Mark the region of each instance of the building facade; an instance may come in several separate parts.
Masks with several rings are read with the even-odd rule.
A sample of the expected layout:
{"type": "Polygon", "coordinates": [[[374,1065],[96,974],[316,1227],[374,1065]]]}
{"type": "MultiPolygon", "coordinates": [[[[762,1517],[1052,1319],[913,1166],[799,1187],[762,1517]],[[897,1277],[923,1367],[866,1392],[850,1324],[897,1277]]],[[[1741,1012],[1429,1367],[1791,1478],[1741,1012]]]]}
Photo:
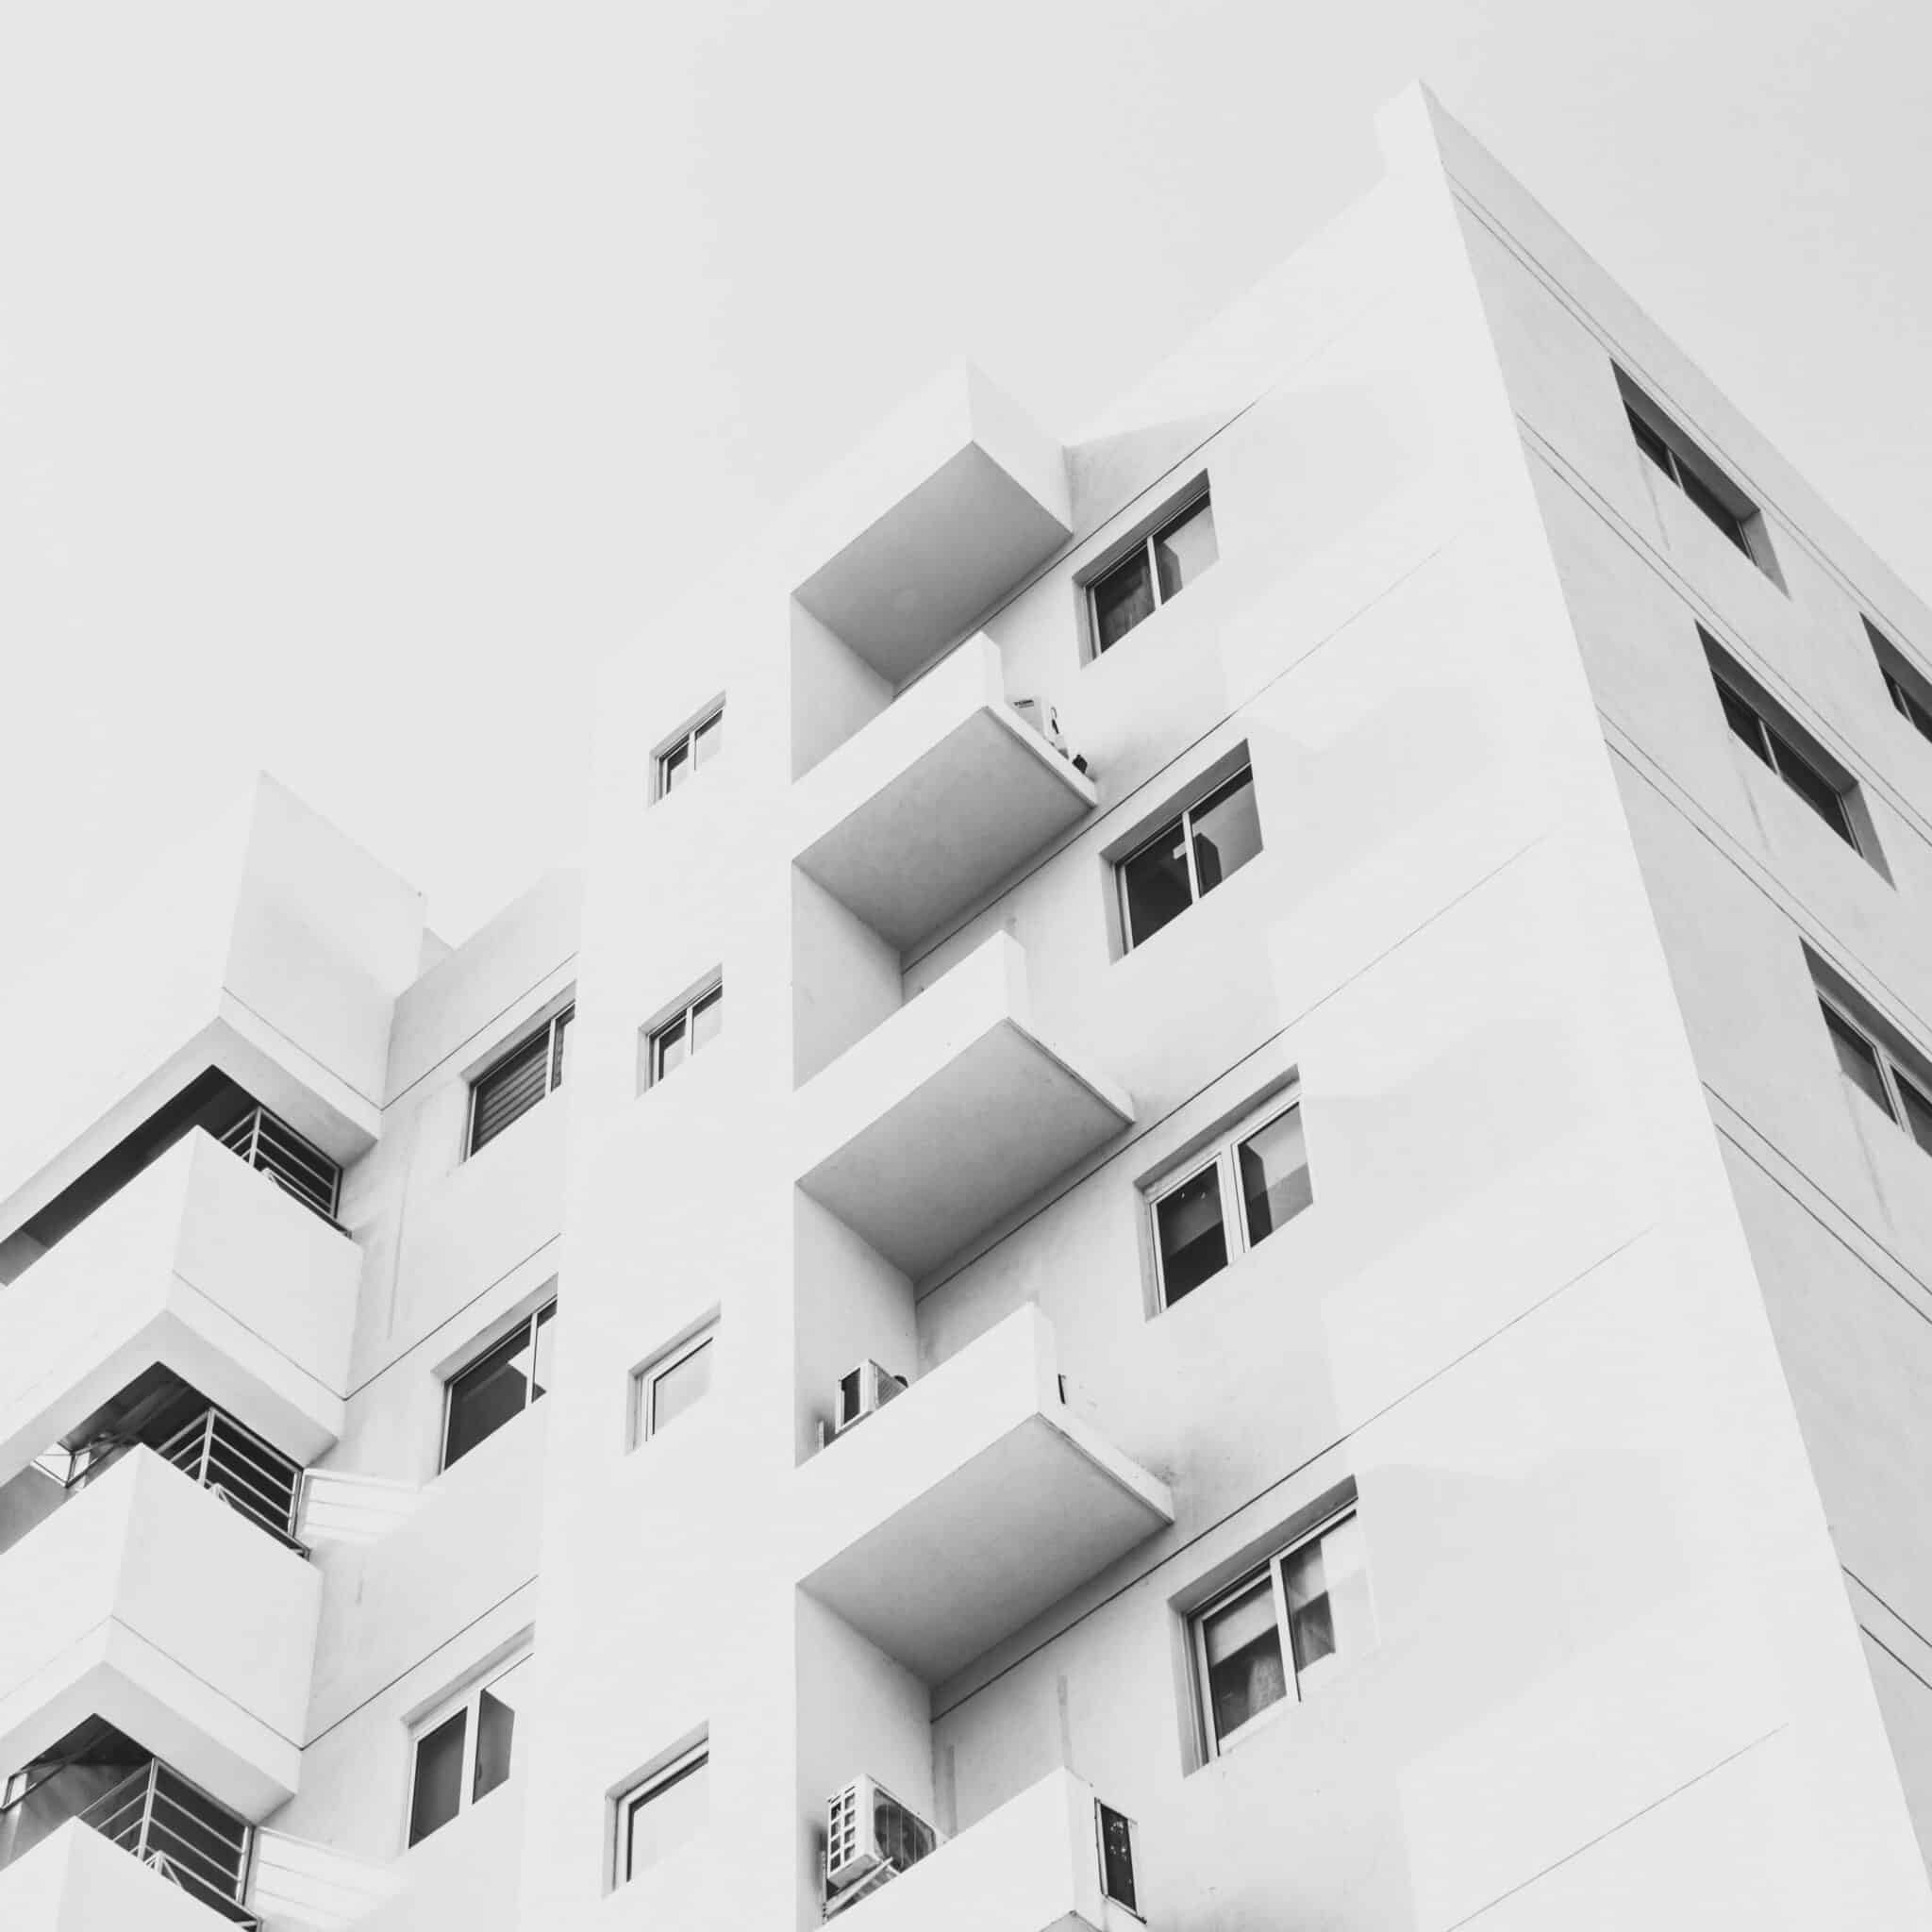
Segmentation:
{"type": "Polygon", "coordinates": [[[585,872],[548,877],[458,949],[427,934],[418,896],[272,784],[9,996],[17,1047],[0,1154],[0,1924],[14,1932],[813,1926],[872,1932],[1932,1927],[1932,1541],[1913,1507],[1932,1442],[1932,618],[1507,175],[1419,90],[1384,110],[1381,185],[1066,445],[970,370],[937,382],[607,670],[585,872]]]}

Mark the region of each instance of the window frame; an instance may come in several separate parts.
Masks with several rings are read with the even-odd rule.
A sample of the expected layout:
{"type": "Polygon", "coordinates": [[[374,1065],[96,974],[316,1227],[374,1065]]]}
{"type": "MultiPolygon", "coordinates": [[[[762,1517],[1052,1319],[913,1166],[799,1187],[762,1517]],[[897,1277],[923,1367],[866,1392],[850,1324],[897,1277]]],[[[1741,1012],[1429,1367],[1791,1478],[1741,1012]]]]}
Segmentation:
{"type": "Polygon", "coordinates": [[[495,1141],[561,1088],[567,1063],[566,1038],[575,1019],[575,1001],[573,996],[520,1036],[470,1078],[464,1141],[466,1161],[495,1141]],[[545,1083],[542,1092],[496,1128],[481,1144],[475,1139],[483,1091],[488,1082],[541,1037],[549,1041],[544,1057],[545,1083]]]}
{"type": "Polygon", "coordinates": [[[1766,709],[1764,705],[1713,661],[1711,671],[1728,733],[1747,749],[1859,857],[1870,858],[1860,839],[1851,798],[1857,780],[1845,784],[1821,766],[1766,709]],[[1836,815],[1825,812],[1801,783],[1794,782],[1787,764],[1806,773],[1836,804],[1836,815]],[[1739,728],[1738,712],[1742,711],[1757,727],[1756,742],[1739,728]]]}
{"type": "MultiPolygon", "coordinates": [[[[716,1001],[722,1008],[724,989],[723,970],[709,976],[697,991],[657,1018],[644,1030],[645,1089],[653,1089],[678,1068],[664,1069],[661,1064],[666,1034],[681,1024],[690,1042],[682,1065],[694,1058],[702,1043],[695,1041],[693,1022],[699,1010],[716,1001]]],[[[724,1022],[721,1015],[719,1028],[722,1035],[724,1022]]]]}
{"type": "Polygon", "coordinates": [[[698,757],[698,739],[715,726],[721,733],[726,703],[722,695],[660,745],[653,754],[653,804],[670,797],[679,783],[689,782],[722,752],[722,743],[704,759],[698,757]],[[689,777],[682,779],[672,776],[673,762],[683,753],[688,760],[689,777]]]}
{"type": "Polygon", "coordinates": [[[511,1771],[487,1792],[475,1794],[476,1759],[480,1736],[480,1705],[485,1692],[531,1660],[534,1655],[534,1635],[525,1635],[508,1651],[442,1698],[408,1725],[409,1751],[403,1822],[405,1854],[458,1821],[474,1807],[508,1783],[514,1773],[517,1747],[514,1718],[522,1712],[512,1705],[511,1771]],[[456,1809],[449,1817],[418,1837],[413,1836],[421,1744],[460,1712],[464,1719],[463,1742],[456,1809]]]}
{"type": "MultiPolygon", "coordinates": [[[[658,1379],[681,1366],[718,1341],[720,1320],[715,1313],[634,1370],[631,1376],[630,1443],[635,1449],[653,1440],[670,1424],[658,1424],[655,1418],[655,1395],[658,1379]]],[[[712,1392],[708,1385],[700,1402],[712,1392]]],[[[717,1364],[714,1357],[711,1373],[715,1376],[717,1364]]]]}
{"type": "Polygon", "coordinates": [[[1763,509],[1746,491],[1622,368],[1612,363],[1612,371],[1631,435],[1641,456],[1676,489],[1734,548],[1782,590],[1784,586],[1764,531],[1763,509]]]}
{"type": "MultiPolygon", "coordinates": [[[[1826,1032],[1829,1039],[1834,1020],[1871,1054],[1885,1099],[1879,1109],[1895,1128],[1923,1152],[1932,1155],[1932,1140],[1922,1139],[1912,1123],[1916,1115],[1907,1106],[1900,1090],[1908,1088],[1918,1102],[1918,1117],[1926,1121],[1932,1133],[1932,1086],[1900,1065],[1900,1057],[1876,1037],[1871,1025],[1849,1011],[1844,1003],[1814,983],[1814,991],[1826,1018],[1826,1032]]],[[[1834,1064],[1841,1083],[1861,1093],[1869,1104],[1879,1105],[1843,1071],[1835,1043],[1832,1047],[1834,1064]]]]}
{"type": "MultiPolygon", "coordinates": [[[[1106,554],[1103,560],[1080,578],[1089,645],[1089,661],[1097,661],[1174,600],[1161,593],[1157,542],[1204,508],[1213,512],[1211,478],[1204,473],[1165,504],[1134,536],[1106,554]],[[1137,558],[1145,563],[1153,604],[1146,615],[1110,643],[1103,643],[1097,596],[1102,587],[1137,558]]],[[[1217,522],[1215,563],[1220,560],[1219,526],[1217,522]]],[[[1185,581],[1174,596],[1179,596],[1190,586],[1185,581]]]]}
{"type": "MultiPolygon", "coordinates": [[[[1123,957],[1129,955],[1185,916],[1181,912],[1141,939],[1136,939],[1128,891],[1127,869],[1137,858],[1177,833],[1182,836],[1191,897],[1188,909],[1196,909],[1212,888],[1203,889],[1199,879],[1198,859],[1194,848],[1194,817],[1232,793],[1244,778],[1252,791],[1255,788],[1254,764],[1243,746],[1239,764],[1212,779],[1188,803],[1112,859],[1123,957]]],[[[1267,848],[1262,839],[1254,857],[1259,858],[1267,848]]],[[[1258,832],[1260,817],[1257,792],[1256,818],[1258,832]]],[[[1232,873],[1219,882],[1225,885],[1232,873]]]]}
{"type": "MultiPolygon", "coordinates": [[[[559,1297],[553,1292],[527,1313],[471,1351],[460,1366],[450,1371],[442,1380],[442,1416],[439,1441],[438,1476],[456,1465],[449,1458],[450,1427],[454,1415],[454,1395],[458,1383],[477,1369],[507,1341],[522,1334],[529,1348],[533,1371],[536,1362],[541,1326],[556,1318],[559,1297]]],[[[537,1387],[534,1373],[526,1380],[525,1398],[520,1410],[475,1441],[455,1460],[458,1461],[529,1412],[544,1391],[529,1392],[537,1387]]]]}
{"type": "Polygon", "coordinates": [[[1188,1650],[1191,1667],[1199,1744],[1204,1765],[1226,1755],[1283,1713],[1304,1703],[1300,1671],[1296,1666],[1282,1569],[1288,1560],[1359,1515],[1359,1497],[1352,1497],[1271,1551],[1261,1561],[1248,1567],[1188,1613],[1188,1650]],[[1264,1574],[1268,1577],[1289,1693],[1247,1720],[1225,1740],[1217,1739],[1206,1640],[1207,1624],[1215,1614],[1248,1593],[1264,1574]]]}
{"type": "MultiPolygon", "coordinates": [[[[1304,1097],[1299,1082],[1292,1082],[1219,1134],[1194,1156],[1164,1174],[1143,1189],[1144,1222],[1152,1256],[1156,1315],[1165,1312],[1199,1290],[1190,1290],[1171,1300],[1168,1294],[1158,1219],[1158,1207],[1166,1199],[1210,1169],[1217,1171],[1227,1259],[1214,1274],[1225,1274],[1269,1237],[1253,1237],[1248,1224],[1247,1203],[1240,1183],[1239,1156],[1242,1147],[1290,1113],[1301,1111],[1304,1097]]],[[[1309,1208],[1313,1207],[1312,1160],[1305,1158],[1304,1169],[1309,1175],[1309,1208]]],[[[1300,1121],[1305,1157],[1309,1153],[1306,1115],[1300,1121]]],[[[1198,1287],[1215,1278],[1209,1274],[1198,1287]]]]}
{"type": "Polygon", "coordinates": [[[640,1874],[632,1866],[633,1835],[631,1823],[637,1811],[702,1768],[707,1768],[711,1757],[709,1733],[616,1795],[613,1805],[612,1890],[619,1890],[632,1882],[640,1874]]]}

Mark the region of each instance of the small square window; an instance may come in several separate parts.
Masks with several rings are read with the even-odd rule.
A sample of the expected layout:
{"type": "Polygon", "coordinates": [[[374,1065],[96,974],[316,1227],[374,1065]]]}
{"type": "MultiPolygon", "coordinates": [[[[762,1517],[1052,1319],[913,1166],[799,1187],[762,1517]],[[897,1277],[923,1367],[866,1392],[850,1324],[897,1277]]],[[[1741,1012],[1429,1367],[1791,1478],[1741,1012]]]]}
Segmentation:
{"type": "Polygon", "coordinates": [[[1210,1755],[1219,1755],[1243,1740],[1279,1707],[1301,1698],[1374,1646],[1374,1632],[1358,1518],[1353,1510],[1281,1551],[1194,1614],[1192,1635],[1204,1735],[1210,1755]]]}
{"type": "Polygon", "coordinates": [[[633,1441],[648,1441],[699,1403],[710,1391],[716,1362],[716,1324],[715,1320],[638,1371],[634,1376],[633,1441]]]}
{"type": "Polygon", "coordinates": [[[1299,1102],[1272,1103],[1257,1123],[1246,1122],[1176,1178],[1164,1183],[1149,1196],[1160,1305],[1171,1307],[1309,1206],[1313,1197],[1299,1102]]]}
{"type": "Polygon", "coordinates": [[[616,1882],[621,1886],[702,1833],[708,1824],[708,1742],[690,1751],[625,1794],[617,1803],[616,1882]]]}
{"type": "Polygon", "coordinates": [[[1211,502],[1205,487],[1187,497],[1177,510],[1165,514],[1141,535],[1120,558],[1091,581],[1088,589],[1094,655],[1103,654],[1218,560],[1218,545],[1211,502]]]}
{"type": "Polygon", "coordinates": [[[530,1653],[526,1648],[520,1656],[477,1681],[418,1725],[414,1737],[408,1844],[415,1845],[506,1782],[511,1774],[517,1715],[528,1688],[530,1653]]]}
{"type": "Polygon", "coordinates": [[[472,1156],[563,1083],[566,1062],[566,1042],[574,1016],[574,1005],[567,1006],[523,1040],[475,1079],[472,1086],[468,1150],[472,1156]]]}
{"type": "Polygon", "coordinates": [[[683,786],[719,755],[724,745],[723,708],[721,704],[691,727],[682,732],[657,755],[657,796],[661,799],[683,786]]]}
{"type": "Polygon", "coordinates": [[[551,1380],[552,1324],[558,1306],[554,1298],[446,1383],[442,1466],[445,1470],[542,1397],[551,1380]]]}
{"type": "Polygon", "coordinates": [[[714,983],[649,1033],[648,1084],[656,1084],[721,1035],[724,1016],[722,980],[714,983]]]}
{"type": "Polygon", "coordinates": [[[1178,815],[1117,864],[1124,937],[1129,949],[1142,943],[1259,854],[1263,845],[1251,768],[1245,766],[1178,815]]]}

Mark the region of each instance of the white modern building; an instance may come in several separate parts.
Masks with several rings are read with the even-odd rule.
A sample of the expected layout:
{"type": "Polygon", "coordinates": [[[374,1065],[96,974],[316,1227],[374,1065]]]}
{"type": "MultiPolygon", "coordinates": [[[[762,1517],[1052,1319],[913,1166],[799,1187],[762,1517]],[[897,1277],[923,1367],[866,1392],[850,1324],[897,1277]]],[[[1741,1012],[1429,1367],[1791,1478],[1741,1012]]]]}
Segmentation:
{"type": "Polygon", "coordinates": [[[1496,163],[1419,91],[1385,110],[1381,185],[1067,444],[971,371],[938,381],[608,670],[586,873],[548,877],[459,949],[428,935],[418,896],[271,783],[4,1001],[11,1048],[0,1138],[0,1915],[5,1932],[630,1932],[649,1928],[868,1932],[1696,1932],[1932,1928],[1932,618],[1496,163]]]}

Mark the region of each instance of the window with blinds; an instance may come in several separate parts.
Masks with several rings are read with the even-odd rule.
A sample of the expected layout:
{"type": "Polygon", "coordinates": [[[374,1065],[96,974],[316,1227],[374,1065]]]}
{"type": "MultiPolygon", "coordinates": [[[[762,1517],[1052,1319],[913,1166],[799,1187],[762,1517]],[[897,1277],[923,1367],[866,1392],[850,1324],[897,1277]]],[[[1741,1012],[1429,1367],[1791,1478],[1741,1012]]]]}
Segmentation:
{"type": "Polygon", "coordinates": [[[473,1085],[470,1122],[469,1152],[474,1155],[563,1082],[567,1032],[574,1017],[574,1006],[565,1008],[478,1077],[473,1085]]]}

